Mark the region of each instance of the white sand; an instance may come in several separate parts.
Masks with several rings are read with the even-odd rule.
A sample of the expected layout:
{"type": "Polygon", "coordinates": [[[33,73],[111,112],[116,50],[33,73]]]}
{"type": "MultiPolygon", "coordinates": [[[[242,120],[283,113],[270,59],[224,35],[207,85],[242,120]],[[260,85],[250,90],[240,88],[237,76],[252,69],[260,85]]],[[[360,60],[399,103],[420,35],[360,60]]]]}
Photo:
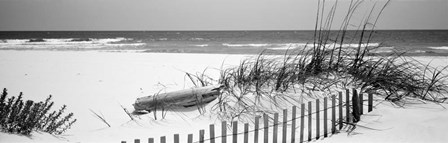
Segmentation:
{"type": "MultiPolygon", "coordinates": [[[[117,142],[121,140],[130,140],[138,137],[145,138],[150,136],[157,137],[161,135],[171,135],[177,132],[199,131],[201,125],[208,128],[208,123],[202,125],[196,118],[198,111],[192,110],[181,115],[166,115],[172,118],[140,127],[132,122],[127,124],[130,119],[121,108],[120,104],[132,110],[132,105],[137,97],[146,96],[153,94],[165,88],[158,83],[165,84],[167,91],[182,89],[192,86],[186,77],[184,71],[193,73],[200,72],[207,68],[212,76],[219,72],[216,68],[220,68],[223,62],[230,63],[238,63],[242,55],[189,54],[167,54],[133,53],[83,52],[62,52],[40,51],[0,51],[0,72],[0,88],[7,88],[10,95],[17,95],[23,91],[25,99],[44,101],[49,94],[53,95],[57,109],[63,104],[67,104],[69,112],[73,112],[78,121],[68,133],[67,139],[74,142],[105,141],[117,142]],[[103,114],[106,119],[113,127],[109,128],[92,115],[89,109],[103,114]],[[180,117],[193,123],[184,122],[180,117]]],[[[0,137],[0,142],[8,142],[9,137],[0,137]]],[[[153,116],[149,113],[146,117],[153,116]]]]}
{"type": "Polygon", "coordinates": [[[440,143],[447,142],[448,140],[446,129],[448,129],[448,109],[448,104],[443,104],[425,103],[417,100],[413,101],[408,100],[405,108],[398,107],[388,102],[384,102],[377,106],[374,111],[366,115],[363,115],[358,127],[351,133],[344,132],[319,141],[326,142],[351,142],[355,143],[362,142],[383,143],[387,142],[394,143],[422,143],[427,142],[440,143]]]}
{"type": "MultiPolygon", "coordinates": [[[[183,112],[168,112],[165,120],[153,120],[153,114],[141,115],[137,122],[131,121],[121,108],[120,104],[131,110],[132,104],[137,97],[150,95],[164,89],[169,91],[187,88],[192,86],[184,75],[184,71],[195,73],[202,72],[205,68],[209,68],[209,74],[216,75],[219,71],[213,68],[220,68],[223,62],[225,66],[237,64],[245,55],[191,54],[130,53],[117,53],[89,51],[85,52],[21,51],[0,51],[0,88],[7,88],[11,95],[18,95],[19,92],[24,92],[24,99],[43,100],[50,94],[52,95],[57,107],[67,104],[69,112],[73,112],[78,121],[63,137],[65,139],[58,139],[50,135],[42,133],[34,133],[32,139],[21,136],[0,133],[0,142],[62,142],[66,141],[75,142],[118,142],[122,140],[131,141],[136,138],[144,140],[149,137],[155,137],[157,143],[160,136],[167,135],[167,142],[172,142],[172,135],[180,132],[181,141],[186,140],[187,134],[193,133],[196,140],[199,129],[207,129],[210,123],[221,123],[213,116],[199,116],[198,111],[192,107],[183,112]],[[89,109],[102,114],[113,127],[108,127],[94,116],[89,109]]],[[[342,133],[320,141],[329,142],[361,142],[370,141],[411,142],[432,141],[439,142],[448,141],[444,133],[448,126],[444,122],[448,116],[448,111],[438,106],[431,104],[418,104],[419,108],[412,106],[405,109],[391,107],[387,104],[381,104],[372,114],[364,116],[363,124],[372,128],[386,129],[381,131],[364,129],[359,127],[354,131],[359,134],[348,136],[342,133]]],[[[444,61],[448,61],[447,57],[417,57],[421,61],[426,63],[432,61],[434,66],[447,65],[444,61]]],[[[161,119],[161,113],[156,114],[161,119]]]]}

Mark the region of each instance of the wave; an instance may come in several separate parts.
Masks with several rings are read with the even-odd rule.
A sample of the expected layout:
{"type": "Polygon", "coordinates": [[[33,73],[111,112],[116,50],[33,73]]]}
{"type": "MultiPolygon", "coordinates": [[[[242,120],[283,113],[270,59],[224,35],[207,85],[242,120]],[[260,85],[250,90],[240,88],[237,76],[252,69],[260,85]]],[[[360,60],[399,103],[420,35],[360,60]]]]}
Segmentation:
{"type": "Polygon", "coordinates": [[[193,41],[209,41],[209,39],[201,38],[191,38],[188,40],[193,41]]]}
{"type": "Polygon", "coordinates": [[[221,45],[229,47],[265,47],[270,45],[272,44],[232,44],[224,43],[221,45]]]}
{"type": "Polygon", "coordinates": [[[440,46],[438,47],[427,47],[431,49],[442,50],[448,50],[448,46],[440,46]]]}
{"type": "Polygon", "coordinates": [[[119,47],[128,46],[134,47],[143,46],[147,43],[136,42],[129,42],[134,39],[130,38],[117,37],[119,38],[104,38],[100,39],[92,38],[74,38],[52,39],[44,39],[40,38],[28,39],[6,39],[0,40],[0,48],[26,48],[24,49],[33,48],[45,49],[48,48],[83,48],[87,49],[94,48],[119,47]]]}
{"type": "Polygon", "coordinates": [[[287,43],[283,44],[275,44],[270,48],[267,49],[274,50],[288,50],[300,48],[304,48],[308,46],[312,46],[310,44],[304,43],[287,43]]]}
{"type": "MultiPolygon", "coordinates": [[[[267,49],[274,50],[288,50],[300,48],[313,48],[314,46],[314,44],[310,43],[287,43],[285,44],[274,44],[269,48],[267,49]]],[[[355,43],[347,44],[342,44],[332,43],[330,44],[320,45],[320,48],[325,48],[330,49],[342,47],[343,48],[358,48],[359,46],[363,48],[366,47],[379,47],[380,45],[380,43],[373,43],[353,44],[355,43]]],[[[317,44],[316,46],[318,46],[317,44]]]]}
{"type": "MultiPolygon", "coordinates": [[[[312,43],[290,43],[270,44],[257,44],[253,43],[247,44],[232,44],[224,43],[221,45],[229,47],[263,47],[274,50],[282,50],[299,48],[303,48],[307,47],[311,48],[314,47],[312,43]]],[[[340,47],[345,48],[356,48],[360,46],[363,47],[379,47],[380,45],[380,43],[366,43],[358,44],[354,43],[350,44],[343,44],[341,45],[336,43],[332,43],[330,44],[320,45],[321,47],[330,48],[336,48],[340,47]]]]}
{"type": "Polygon", "coordinates": [[[200,47],[208,47],[210,45],[206,44],[201,44],[199,45],[195,45],[193,46],[200,47]]]}

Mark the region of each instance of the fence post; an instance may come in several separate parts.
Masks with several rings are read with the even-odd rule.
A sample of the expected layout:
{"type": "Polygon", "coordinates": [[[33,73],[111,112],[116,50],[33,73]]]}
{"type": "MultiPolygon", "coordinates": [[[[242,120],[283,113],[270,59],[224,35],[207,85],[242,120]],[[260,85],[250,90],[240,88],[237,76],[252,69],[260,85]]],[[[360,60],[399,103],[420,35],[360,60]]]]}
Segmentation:
{"type": "Polygon", "coordinates": [[[154,138],[148,138],[148,143],[154,143],[154,138]]]}
{"type": "Polygon", "coordinates": [[[342,96],[343,98],[342,93],[342,92],[339,91],[338,94],[339,92],[339,129],[342,129],[343,125],[343,108],[342,103],[343,101],[342,96]]]}
{"type": "Polygon", "coordinates": [[[311,141],[312,135],[312,103],[310,100],[308,103],[308,141],[311,141]]]}
{"type": "Polygon", "coordinates": [[[121,141],[121,143],[126,143],[126,141],[121,141]]]}
{"type": "Polygon", "coordinates": [[[320,133],[320,110],[319,103],[319,99],[316,99],[316,140],[319,139],[320,133]]]}
{"type": "Polygon", "coordinates": [[[332,110],[332,115],[331,124],[332,128],[331,131],[333,135],[335,133],[337,124],[336,123],[336,96],[334,95],[332,95],[332,108],[331,106],[332,110]]]}
{"type": "Polygon", "coordinates": [[[360,109],[360,115],[363,115],[363,105],[364,107],[363,103],[363,99],[364,97],[363,98],[364,94],[362,93],[359,94],[360,106],[359,105],[360,109]]]}
{"type": "Polygon", "coordinates": [[[222,139],[222,143],[226,143],[226,138],[227,134],[226,130],[227,128],[226,121],[223,121],[222,124],[221,128],[222,130],[221,135],[222,139]]]}
{"type": "Polygon", "coordinates": [[[179,134],[174,134],[174,143],[179,143],[179,134]]]}
{"type": "Polygon", "coordinates": [[[368,112],[371,112],[373,109],[373,95],[374,94],[370,93],[368,95],[368,112]]]}
{"type": "Polygon", "coordinates": [[[268,127],[269,129],[268,122],[269,122],[268,117],[266,113],[263,114],[264,124],[264,138],[263,136],[264,140],[264,143],[268,143],[268,127]]]}
{"type": "Polygon", "coordinates": [[[254,143],[258,143],[259,133],[259,122],[260,116],[256,116],[255,119],[255,124],[254,131],[255,129],[254,136],[254,143]]]}
{"type": "Polygon", "coordinates": [[[296,133],[295,129],[296,130],[295,126],[296,128],[296,108],[298,107],[294,106],[292,108],[292,118],[291,116],[292,120],[291,135],[291,143],[295,143],[295,131],[296,133]]]}
{"type": "Polygon", "coordinates": [[[350,100],[349,89],[346,89],[346,122],[350,122],[350,100]]]}
{"type": "Polygon", "coordinates": [[[238,128],[238,122],[237,121],[233,121],[232,125],[233,127],[233,131],[232,129],[233,133],[232,136],[233,134],[232,140],[233,138],[233,143],[237,143],[238,128]]]}
{"type": "Polygon", "coordinates": [[[360,110],[359,105],[359,100],[358,96],[357,91],[354,87],[352,90],[353,94],[352,99],[352,105],[353,109],[352,113],[353,117],[353,121],[351,122],[355,123],[359,121],[360,119],[360,113],[359,108],[360,110]]]}
{"type": "Polygon", "coordinates": [[[301,105],[301,119],[300,134],[300,143],[302,143],[304,140],[304,119],[305,109],[305,105],[303,102],[301,105]]]}
{"type": "Polygon", "coordinates": [[[327,127],[328,129],[327,122],[327,97],[324,97],[324,108],[323,106],[324,110],[324,117],[323,118],[324,122],[323,127],[324,125],[324,137],[327,137],[327,127]]]}
{"type": "Polygon", "coordinates": [[[164,136],[160,137],[160,143],[166,143],[166,138],[167,137],[164,136]]]}
{"type": "Polygon", "coordinates": [[[278,118],[279,114],[278,113],[274,113],[274,119],[273,126],[274,124],[273,129],[273,143],[277,143],[278,139],[277,140],[278,134],[278,118]]]}
{"type": "Polygon", "coordinates": [[[199,133],[199,143],[204,143],[204,137],[205,131],[204,130],[200,130],[199,133]]]}
{"type": "Polygon", "coordinates": [[[140,139],[134,139],[134,143],[140,143],[140,139]]]}
{"type": "Polygon", "coordinates": [[[287,109],[284,109],[283,111],[283,115],[282,130],[282,143],[286,143],[287,133],[287,109]]]}
{"type": "Polygon", "coordinates": [[[188,141],[186,142],[190,143],[193,143],[193,134],[188,134],[188,141]]]}
{"type": "Polygon", "coordinates": [[[250,124],[246,123],[244,125],[244,143],[248,143],[248,137],[249,125],[250,124]]]}
{"type": "Polygon", "coordinates": [[[210,136],[210,143],[215,143],[215,133],[214,124],[210,124],[209,126],[209,130],[210,134],[209,132],[210,136]]]}

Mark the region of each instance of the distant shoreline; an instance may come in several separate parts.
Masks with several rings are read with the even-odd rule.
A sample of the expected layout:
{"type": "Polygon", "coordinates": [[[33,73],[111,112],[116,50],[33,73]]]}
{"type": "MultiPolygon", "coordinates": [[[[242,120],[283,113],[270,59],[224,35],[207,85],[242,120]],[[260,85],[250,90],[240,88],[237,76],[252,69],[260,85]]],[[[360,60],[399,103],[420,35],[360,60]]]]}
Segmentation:
{"type": "MultiPolygon", "coordinates": [[[[270,32],[275,31],[292,32],[297,31],[295,32],[303,31],[307,31],[314,32],[314,30],[11,30],[0,30],[0,33],[5,32],[270,32]]],[[[376,29],[373,31],[448,31],[448,29],[376,29]]],[[[340,31],[336,29],[332,29],[334,30],[329,30],[332,31],[340,31]]],[[[346,30],[349,31],[358,31],[355,29],[351,30],[346,30]]],[[[368,31],[372,31],[370,30],[365,30],[368,31]]]]}
{"type": "MultiPolygon", "coordinates": [[[[287,50],[255,50],[242,52],[240,51],[192,51],[176,49],[167,49],[163,50],[157,49],[156,50],[152,49],[138,49],[134,50],[126,49],[121,50],[119,49],[81,49],[83,48],[77,49],[22,49],[12,48],[10,49],[0,49],[0,53],[2,51],[53,51],[55,52],[60,51],[71,52],[75,52],[94,51],[99,52],[122,53],[156,53],[168,54],[172,53],[183,54],[218,54],[241,55],[258,55],[262,53],[265,55],[284,55],[286,51],[287,50]]],[[[448,55],[448,50],[444,50],[447,52],[440,52],[440,53],[428,51],[424,52],[414,53],[411,52],[407,53],[402,53],[401,55],[405,56],[418,57],[426,57],[424,56],[433,57],[447,57],[448,55]]],[[[377,52],[379,53],[375,53],[367,54],[370,56],[387,56],[395,54],[391,52],[377,52]]]]}
{"type": "MultiPolygon", "coordinates": [[[[118,52],[123,51],[127,52],[132,51],[156,53],[207,53],[230,54],[258,54],[262,52],[265,54],[283,54],[287,51],[297,50],[314,47],[315,40],[316,36],[312,30],[298,31],[269,31],[264,31],[33,31],[20,31],[0,32],[0,50],[53,50],[58,51],[62,50],[73,51],[97,50],[118,52]]],[[[333,38],[319,46],[327,48],[352,48],[365,47],[372,48],[371,52],[378,55],[384,55],[393,54],[394,51],[405,52],[404,55],[417,56],[448,56],[448,30],[376,30],[371,38],[366,37],[359,42],[359,33],[354,30],[348,30],[344,37],[344,43],[334,42],[340,36],[338,31],[331,31],[328,36],[333,38]]]]}

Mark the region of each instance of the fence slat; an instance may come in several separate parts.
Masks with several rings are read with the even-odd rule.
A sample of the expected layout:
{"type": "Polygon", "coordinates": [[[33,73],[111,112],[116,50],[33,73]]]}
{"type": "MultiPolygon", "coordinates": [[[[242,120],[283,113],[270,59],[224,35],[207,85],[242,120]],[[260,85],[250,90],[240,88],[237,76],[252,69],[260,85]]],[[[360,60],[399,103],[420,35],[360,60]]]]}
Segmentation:
{"type": "Polygon", "coordinates": [[[368,95],[368,112],[371,112],[373,109],[373,95],[374,94],[370,93],[368,95]]]}
{"type": "Polygon", "coordinates": [[[327,127],[328,129],[327,122],[327,97],[325,97],[324,100],[324,108],[323,106],[324,110],[324,115],[323,120],[324,122],[323,121],[324,133],[324,137],[327,137],[327,127]]]}
{"type": "Polygon", "coordinates": [[[287,109],[284,109],[283,111],[283,115],[282,130],[282,143],[286,143],[287,133],[287,109]]]}
{"type": "Polygon", "coordinates": [[[193,134],[188,134],[188,141],[186,142],[191,143],[193,142],[193,134]]]}
{"type": "Polygon", "coordinates": [[[273,143],[277,143],[278,139],[277,140],[278,134],[278,118],[279,114],[277,113],[276,113],[274,115],[274,119],[273,126],[274,124],[273,129],[273,143]]]}
{"type": "Polygon", "coordinates": [[[237,143],[238,129],[238,122],[237,121],[233,121],[232,125],[233,127],[233,131],[232,129],[233,135],[232,133],[233,138],[232,136],[233,142],[233,143],[237,143]]]}
{"type": "Polygon", "coordinates": [[[343,108],[342,103],[343,101],[342,96],[343,98],[342,93],[343,92],[338,92],[339,94],[339,114],[338,112],[339,116],[339,129],[342,129],[343,125],[343,108]]]}
{"type": "Polygon", "coordinates": [[[166,143],[166,138],[167,137],[164,136],[160,137],[160,143],[166,143]]]}
{"type": "Polygon", "coordinates": [[[312,103],[310,100],[308,103],[308,141],[311,141],[312,135],[312,103]]]}
{"type": "MultiPolygon", "coordinates": [[[[329,97],[324,97],[323,106],[323,113],[320,113],[320,100],[316,99],[316,103],[315,110],[312,109],[312,101],[308,102],[308,110],[307,114],[308,118],[308,126],[307,124],[308,132],[308,142],[313,141],[313,123],[312,114],[316,113],[315,120],[315,134],[316,132],[315,138],[317,141],[320,137],[321,131],[321,122],[323,122],[323,136],[324,138],[328,137],[329,129],[328,121],[331,120],[331,132],[333,135],[337,131],[336,127],[339,125],[339,129],[343,129],[343,122],[356,122],[360,120],[360,116],[364,113],[364,98],[367,98],[368,113],[373,110],[373,93],[359,93],[359,91],[352,87],[352,96],[350,96],[350,89],[345,89],[345,106],[344,103],[343,92],[339,91],[339,96],[333,95],[329,97]],[[331,119],[328,116],[329,111],[329,98],[331,98],[331,119]],[[339,108],[339,112],[337,113],[335,108],[339,108]],[[323,114],[323,121],[321,121],[321,114],[323,114]],[[337,114],[339,114],[339,119],[337,119],[337,114]],[[338,103],[336,103],[337,98],[339,99],[338,103]],[[345,118],[344,115],[344,107],[345,109],[345,118]]],[[[288,109],[284,109],[282,114],[284,119],[279,123],[279,114],[274,112],[272,135],[272,143],[278,143],[278,131],[280,123],[282,124],[282,128],[281,143],[287,143],[288,125],[288,109]]],[[[290,142],[295,143],[296,138],[296,114],[297,106],[292,106],[291,125],[291,136],[290,142]]],[[[300,142],[304,141],[305,114],[306,104],[302,102],[301,106],[300,123],[300,142]]],[[[269,116],[265,113],[263,115],[264,129],[263,127],[264,134],[263,139],[264,139],[263,143],[269,143],[269,116]]],[[[256,116],[254,125],[254,143],[258,143],[259,139],[260,121],[261,116],[256,116]]],[[[238,121],[233,121],[232,124],[233,129],[232,132],[232,143],[238,143],[238,121]]],[[[222,143],[227,143],[227,124],[224,120],[221,125],[222,129],[221,133],[222,143]]],[[[215,124],[209,124],[210,136],[210,143],[215,143],[215,124]]],[[[249,143],[249,123],[244,123],[244,143],[249,143]]],[[[199,143],[204,143],[205,139],[205,130],[199,130],[199,143]]],[[[174,134],[174,143],[180,143],[180,138],[179,134],[174,134]]],[[[193,143],[193,134],[188,134],[188,143],[193,143]]],[[[160,143],[166,143],[166,136],[160,136],[160,143]]],[[[154,138],[148,138],[148,143],[154,143],[154,138]]],[[[134,143],[141,143],[140,139],[134,139],[134,143]]],[[[121,141],[121,143],[126,143],[126,141],[121,141]]]]}
{"type": "Polygon", "coordinates": [[[350,122],[350,98],[349,89],[346,89],[346,122],[350,122]]]}
{"type": "Polygon", "coordinates": [[[205,131],[204,130],[200,130],[199,133],[199,143],[204,143],[204,137],[205,131]]]}
{"type": "Polygon", "coordinates": [[[359,100],[358,96],[357,91],[354,87],[352,90],[353,93],[351,94],[353,94],[352,99],[352,111],[353,109],[352,114],[353,116],[351,117],[353,117],[351,122],[354,122],[355,123],[359,121],[360,119],[360,113],[359,108],[360,110],[359,104],[359,100]]]}
{"type": "Polygon", "coordinates": [[[303,102],[301,105],[301,121],[300,125],[301,123],[300,128],[300,143],[302,143],[304,140],[304,119],[305,109],[305,105],[303,102]]]}
{"type": "Polygon", "coordinates": [[[363,98],[364,94],[362,93],[360,93],[359,95],[360,107],[359,105],[360,109],[360,115],[363,115],[364,112],[362,111],[364,110],[363,108],[364,104],[363,106],[364,101],[363,103],[364,99],[363,101],[364,96],[363,98]]]}
{"type": "Polygon", "coordinates": [[[209,127],[210,141],[210,143],[215,143],[215,133],[214,124],[210,124],[209,127]]]}
{"type": "Polygon", "coordinates": [[[298,107],[294,106],[292,108],[292,115],[291,119],[292,118],[291,133],[291,143],[295,143],[295,139],[296,125],[296,108],[298,107]]]}
{"type": "Polygon", "coordinates": [[[259,133],[259,122],[260,116],[256,116],[255,118],[255,122],[254,131],[255,129],[254,136],[254,143],[258,143],[259,133]]]}
{"type": "Polygon", "coordinates": [[[179,134],[174,134],[174,143],[179,143],[179,134]]]}
{"type": "Polygon", "coordinates": [[[249,129],[249,125],[250,124],[246,123],[244,125],[244,143],[248,143],[248,137],[249,129]]]}
{"type": "Polygon", "coordinates": [[[316,139],[319,139],[320,133],[320,110],[319,103],[319,99],[316,99],[316,139]]]}
{"type": "Polygon", "coordinates": [[[331,122],[332,129],[331,131],[333,135],[336,131],[336,125],[337,127],[336,120],[336,97],[334,94],[332,97],[332,117],[331,122]]]}
{"type": "Polygon", "coordinates": [[[226,121],[223,121],[221,125],[222,132],[221,133],[221,138],[222,136],[221,140],[222,138],[222,143],[226,143],[226,139],[227,133],[226,128],[227,130],[227,125],[226,121]]]}
{"type": "Polygon", "coordinates": [[[269,139],[268,135],[269,135],[268,131],[269,127],[268,125],[269,119],[267,114],[263,114],[264,126],[264,138],[263,136],[264,140],[264,143],[268,143],[268,137],[269,139]]]}

